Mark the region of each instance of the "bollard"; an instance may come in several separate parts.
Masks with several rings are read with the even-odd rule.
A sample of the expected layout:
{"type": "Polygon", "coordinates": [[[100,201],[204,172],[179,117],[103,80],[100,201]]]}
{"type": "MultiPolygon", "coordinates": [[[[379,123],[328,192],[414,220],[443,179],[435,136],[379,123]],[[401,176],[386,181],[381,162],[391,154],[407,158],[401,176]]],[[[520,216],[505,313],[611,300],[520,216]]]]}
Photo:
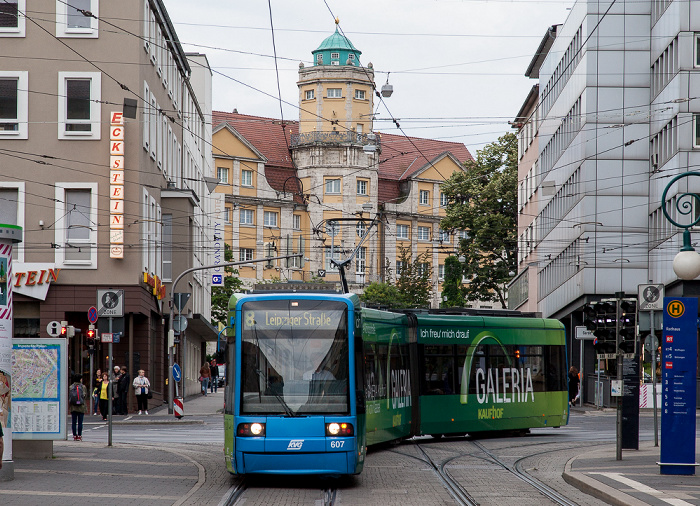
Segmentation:
{"type": "Polygon", "coordinates": [[[182,397],[174,397],[174,416],[179,419],[183,417],[184,415],[184,411],[182,397]]]}

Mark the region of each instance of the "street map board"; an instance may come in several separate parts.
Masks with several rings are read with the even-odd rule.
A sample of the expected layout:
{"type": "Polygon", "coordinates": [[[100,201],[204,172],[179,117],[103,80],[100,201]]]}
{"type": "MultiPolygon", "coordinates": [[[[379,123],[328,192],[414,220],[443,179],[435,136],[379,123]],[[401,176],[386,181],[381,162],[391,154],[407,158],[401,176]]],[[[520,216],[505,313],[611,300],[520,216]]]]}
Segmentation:
{"type": "Polygon", "coordinates": [[[69,385],[67,375],[67,347],[65,339],[26,339],[14,338],[13,342],[12,357],[12,407],[11,411],[13,439],[52,440],[63,440],[66,436],[67,389],[69,385]]]}

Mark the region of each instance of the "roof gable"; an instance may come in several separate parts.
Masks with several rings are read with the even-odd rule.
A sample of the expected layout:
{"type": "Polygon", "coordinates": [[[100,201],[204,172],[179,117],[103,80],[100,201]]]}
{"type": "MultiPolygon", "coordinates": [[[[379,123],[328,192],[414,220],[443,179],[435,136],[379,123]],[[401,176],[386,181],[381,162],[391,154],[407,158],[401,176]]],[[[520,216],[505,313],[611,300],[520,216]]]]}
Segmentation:
{"type": "Polygon", "coordinates": [[[213,143],[213,156],[221,155],[233,157],[253,159],[267,162],[266,157],[257,149],[234,128],[227,123],[222,123],[213,130],[213,136],[216,140],[213,143]]]}

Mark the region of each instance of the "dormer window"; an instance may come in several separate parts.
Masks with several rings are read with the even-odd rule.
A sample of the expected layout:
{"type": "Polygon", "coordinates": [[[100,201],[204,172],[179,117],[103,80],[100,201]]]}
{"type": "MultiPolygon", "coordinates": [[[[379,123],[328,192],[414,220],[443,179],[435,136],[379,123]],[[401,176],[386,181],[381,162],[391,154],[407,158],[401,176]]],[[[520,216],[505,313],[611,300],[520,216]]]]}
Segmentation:
{"type": "Polygon", "coordinates": [[[339,58],[339,53],[335,52],[336,53],[331,53],[331,60],[338,60],[339,58]]]}
{"type": "Polygon", "coordinates": [[[316,60],[317,64],[323,64],[323,54],[317,54],[316,60]]]}
{"type": "Polygon", "coordinates": [[[348,59],[351,60],[355,60],[355,54],[353,53],[349,53],[348,55],[348,59]]]}

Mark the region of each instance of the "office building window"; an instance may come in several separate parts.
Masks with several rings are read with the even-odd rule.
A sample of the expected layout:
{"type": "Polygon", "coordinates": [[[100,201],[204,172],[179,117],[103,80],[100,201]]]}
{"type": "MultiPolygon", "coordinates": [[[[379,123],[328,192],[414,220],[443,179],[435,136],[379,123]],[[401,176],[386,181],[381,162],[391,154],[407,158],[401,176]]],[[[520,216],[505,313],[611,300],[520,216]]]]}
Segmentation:
{"type": "Polygon", "coordinates": [[[224,220],[226,223],[230,223],[231,221],[231,208],[227,207],[225,207],[224,210],[224,220]]]}
{"type": "Polygon", "coordinates": [[[365,91],[363,90],[356,89],[355,92],[355,99],[360,100],[365,100],[365,91]]]}
{"type": "Polygon", "coordinates": [[[342,98],[342,89],[340,88],[328,88],[327,91],[327,98],[342,98]]]}
{"type": "Polygon", "coordinates": [[[162,221],[162,276],[164,281],[172,281],[172,214],[162,214],[162,221]]]}
{"type": "Polygon", "coordinates": [[[399,277],[404,267],[404,262],[402,261],[398,261],[397,259],[396,264],[396,276],[399,277]]]}
{"type": "Polygon", "coordinates": [[[325,267],[327,272],[337,272],[339,268],[331,263],[331,259],[338,261],[340,260],[340,248],[336,246],[331,253],[332,248],[330,246],[325,248],[325,267]]]}
{"type": "Polygon", "coordinates": [[[362,221],[357,223],[356,227],[356,231],[357,235],[361,238],[366,234],[367,225],[362,221]]]}
{"type": "Polygon", "coordinates": [[[367,190],[368,185],[368,181],[364,180],[359,180],[358,178],[357,183],[357,195],[365,196],[368,195],[367,190]]]}
{"type": "Polygon", "coordinates": [[[217,167],[217,176],[219,183],[228,183],[228,177],[229,169],[225,167],[217,167]]]}
{"type": "Polygon", "coordinates": [[[4,137],[10,137],[16,139],[27,139],[28,131],[28,121],[27,117],[28,109],[28,72],[24,71],[20,72],[0,71],[0,140],[4,137]]]}
{"type": "Polygon", "coordinates": [[[425,262],[427,263],[419,263],[418,266],[418,274],[422,276],[423,275],[430,272],[430,263],[425,262]]]}
{"type": "Polygon", "coordinates": [[[341,179],[326,179],[325,184],[325,192],[328,194],[340,194],[341,188],[341,179]]]}
{"type": "Polygon", "coordinates": [[[267,227],[277,227],[278,225],[278,213],[276,212],[268,211],[264,211],[264,226],[267,227]]]}
{"type": "Polygon", "coordinates": [[[449,232],[442,230],[440,230],[439,233],[439,240],[442,242],[448,242],[449,240],[449,236],[450,236],[449,232]]]}
{"type": "Polygon", "coordinates": [[[439,264],[438,267],[438,277],[440,280],[444,279],[445,269],[445,265],[443,264],[439,264]]]}
{"type": "Polygon", "coordinates": [[[356,283],[364,283],[366,275],[366,265],[367,247],[359,247],[356,258],[356,283]]]}
{"type": "Polygon", "coordinates": [[[56,0],[56,11],[57,37],[98,38],[98,33],[99,5],[99,0],[72,0],[69,2],[62,0],[56,0]],[[95,16],[85,16],[82,12],[87,12],[91,13],[95,16]]]}
{"type": "Polygon", "coordinates": [[[240,223],[243,224],[250,224],[248,225],[254,224],[254,211],[249,209],[241,209],[240,212],[240,223]]]}
{"type": "Polygon", "coordinates": [[[22,13],[26,12],[26,0],[2,0],[0,3],[0,37],[25,37],[25,19],[22,13]]]}
{"type": "Polygon", "coordinates": [[[96,201],[97,183],[55,183],[56,210],[57,222],[55,228],[55,242],[62,246],[56,250],[55,259],[56,263],[60,265],[69,264],[86,268],[96,268],[97,224],[98,220],[97,215],[96,201]]]}
{"type": "Polygon", "coordinates": [[[420,190],[419,199],[419,203],[422,205],[429,205],[430,197],[430,192],[427,190],[420,190]]]}
{"type": "Polygon", "coordinates": [[[58,92],[59,108],[59,139],[71,139],[77,137],[100,140],[101,88],[101,72],[59,72],[59,88],[58,92]]]}
{"type": "Polygon", "coordinates": [[[397,238],[398,239],[403,239],[407,240],[411,237],[409,237],[410,233],[410,227],[409,225],[405,225],[397,224],[396,228],[397,238]]]}
{"type": "Polygon", "coordinates": [[[301,230],[301,215],[295,214],[293,216],[293,229],[296,230],[301,230]]]}
{"type": "Polygon", "coordinates": [[[440,206],[443,207],[447,207],[449,200],[447,195],[443,193],[441,193],[440,196],[440,206]]]}
{"type": "Polygon", "coordinates": [[[254,259],[254,249],[246,248],[241,248],[240,251],[239,261],[250,261],[254,259]]]}
{"type": "Polygon", "coordinates": [[[418,226],[417,229],[417,236],[418,240],[426,241],[430,240],[430,227],[418,226]]]}
{"type": "Polygon", "coordinates": [[[306,90],[305,93],[305,100],[311,100],[315,98],[315,93],[313,89],[309,90],[306,90]]]}
{"type": "Polygon", "coordinates": [[[249,170],[242,170],[241,173],[241,185],[244,186],[252,187],[253,185],[253,171],[249,170]]]}

